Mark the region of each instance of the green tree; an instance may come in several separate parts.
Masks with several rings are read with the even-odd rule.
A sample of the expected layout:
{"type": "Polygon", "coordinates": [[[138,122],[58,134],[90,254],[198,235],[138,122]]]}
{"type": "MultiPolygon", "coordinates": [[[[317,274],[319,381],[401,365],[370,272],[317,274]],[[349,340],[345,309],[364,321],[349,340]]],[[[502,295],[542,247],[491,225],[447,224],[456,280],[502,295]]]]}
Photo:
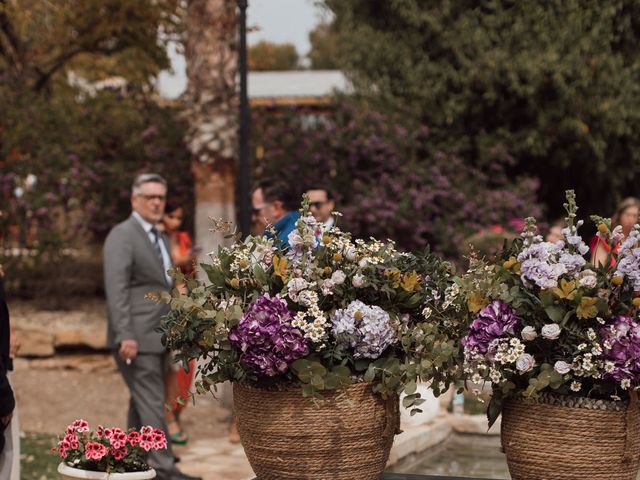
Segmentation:
{"type": "Polygon", "coordinates": [[[495,145],[503,145],[516,161],[515,170],[536,175],[541,179],[541,196],[548,205],[561,205],[564,188],[574,186],[584,210],[610,212],[615,201],[626,194],[637,192],[636,183],[640,169],[640,0],[622,0],[604,3],[585,0],[556,0],[545,2],[519,2],[512,0],[393,0],[323,0],[333,13],[341,37],[342,66],[352,79],[359,93],[387,109],[395,110],[429,127],[435,145],[444,145],[476,165],[488,163],[495,145]]]}
{"type": "Polygon", "coordinates": [[[323,22],[316,26],[316,28],[309,33],[309,38],[311,49],[308,55],[310,62],[310,68],[314,70],[330,70],[338,68],[339,42],[338,32],[333,23],[329,23],[323,22]]]}
{"type": "Polygon", "coordinates": [[[248,59],[249,69],[253,71],[276,71],[293,70],[298,69],[299,55],[294,45],[290,43],[286,43],[280,44],[266,41],[262,41],[248,48],[248,59]]]}
{"type": "Polygon", "coordinates": [[[111,75],[122,75],[130,81],[147,83],[162,69],[169,66],[166,50],[167,42],[180,32],[182,0],[58,0],[54,2],[35,0],[0,0],[0,72],[4,74],[6,80],[13,80],[16,84],[40,91],[48,87],[55,78],[66,79],[65,72],[74,69],[90,78],[111,75]]]}

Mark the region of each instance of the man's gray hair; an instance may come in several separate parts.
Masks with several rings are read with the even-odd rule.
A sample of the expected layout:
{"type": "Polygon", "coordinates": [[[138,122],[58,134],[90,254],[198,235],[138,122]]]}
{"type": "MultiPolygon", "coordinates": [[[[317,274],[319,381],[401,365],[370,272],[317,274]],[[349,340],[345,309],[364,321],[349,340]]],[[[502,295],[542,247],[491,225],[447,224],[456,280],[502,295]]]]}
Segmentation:
{"type": "Polygon", "coordinates": [[[141,186],[146,183],[159,183],[167,187],[167,182],[163,177],[158,174],[152,173],[145,173],[137,176],[134,181],[132,185],[132,194],[135,195],[140,194],[141,190],[141,186]]]}

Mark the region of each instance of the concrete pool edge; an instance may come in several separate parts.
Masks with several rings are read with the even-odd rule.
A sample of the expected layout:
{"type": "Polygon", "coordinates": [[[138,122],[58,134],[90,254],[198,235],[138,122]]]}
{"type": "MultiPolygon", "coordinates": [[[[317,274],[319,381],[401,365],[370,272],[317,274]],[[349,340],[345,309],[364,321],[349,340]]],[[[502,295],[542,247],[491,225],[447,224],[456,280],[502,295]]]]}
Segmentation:
{"type": "Polygon", "coordinates": [[[422,425],[403,426],[403,433],[396,436],[387,465],[389,467],[410,456],[420,454],[443,443],[454,433],[489,435],[500,435],[500,419],[487,431],[487,418],[483,415],[455,415],[446,413],[440,415],[430,422],[422,425]]]}

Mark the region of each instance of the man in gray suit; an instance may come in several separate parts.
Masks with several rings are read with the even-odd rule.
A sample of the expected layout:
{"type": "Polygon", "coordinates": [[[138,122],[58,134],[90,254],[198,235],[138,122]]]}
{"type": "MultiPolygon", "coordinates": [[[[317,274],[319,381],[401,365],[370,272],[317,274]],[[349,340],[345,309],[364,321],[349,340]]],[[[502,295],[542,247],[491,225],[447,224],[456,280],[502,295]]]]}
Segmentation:
{"type": "MultiPolygon", "coordinates": [[[[115,226],[108,235],[104,247],[104,270],[108,312],[108,344],[114,353],[114,357],[131,395],[128,416],[128,427],[139,428],[146,425],[161,429],[167,434],[164,411],[164,373],[168,360],[168,353],[161,343],[161,334],[156,330],[159,326],[161,317],[168,313],[168,305],[145,299],[146,293],[168,291],[172,288],[172,279],[165,273],[172,265],[167,239],[155,228],[162,218],[166,201],[167,183],[161,176],[154,174],[142,174],[134,180],[131,197],[132,215],[125,221],[115,226]]],[[[157,470],[157,480],[194,480],[198,478],[187,475],[178,470],[169,444],[169,449],[150,452],[149,464],[157,470]]]]}

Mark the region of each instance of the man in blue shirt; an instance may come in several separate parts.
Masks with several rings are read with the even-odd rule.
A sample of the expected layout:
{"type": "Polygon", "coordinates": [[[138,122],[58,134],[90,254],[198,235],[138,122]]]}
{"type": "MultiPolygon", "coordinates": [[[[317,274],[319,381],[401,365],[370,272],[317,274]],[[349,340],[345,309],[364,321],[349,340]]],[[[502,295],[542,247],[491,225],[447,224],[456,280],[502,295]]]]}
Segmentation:
{"type": "Polygon", "coordinates": [[[288,236],[296,227],[296,223],[300,216],[297,210],[299,202],[299,197],[292,190],[289,186],[273,181],[263,181],[253,190],[252,197],[252,213],[255,230],[264,230],[266,236],[272,236],[267,226],[271,225],[275,231],[276,237],[280,242],[280,247],[287,250],[290,246],[288,240],[288,236]]]}

